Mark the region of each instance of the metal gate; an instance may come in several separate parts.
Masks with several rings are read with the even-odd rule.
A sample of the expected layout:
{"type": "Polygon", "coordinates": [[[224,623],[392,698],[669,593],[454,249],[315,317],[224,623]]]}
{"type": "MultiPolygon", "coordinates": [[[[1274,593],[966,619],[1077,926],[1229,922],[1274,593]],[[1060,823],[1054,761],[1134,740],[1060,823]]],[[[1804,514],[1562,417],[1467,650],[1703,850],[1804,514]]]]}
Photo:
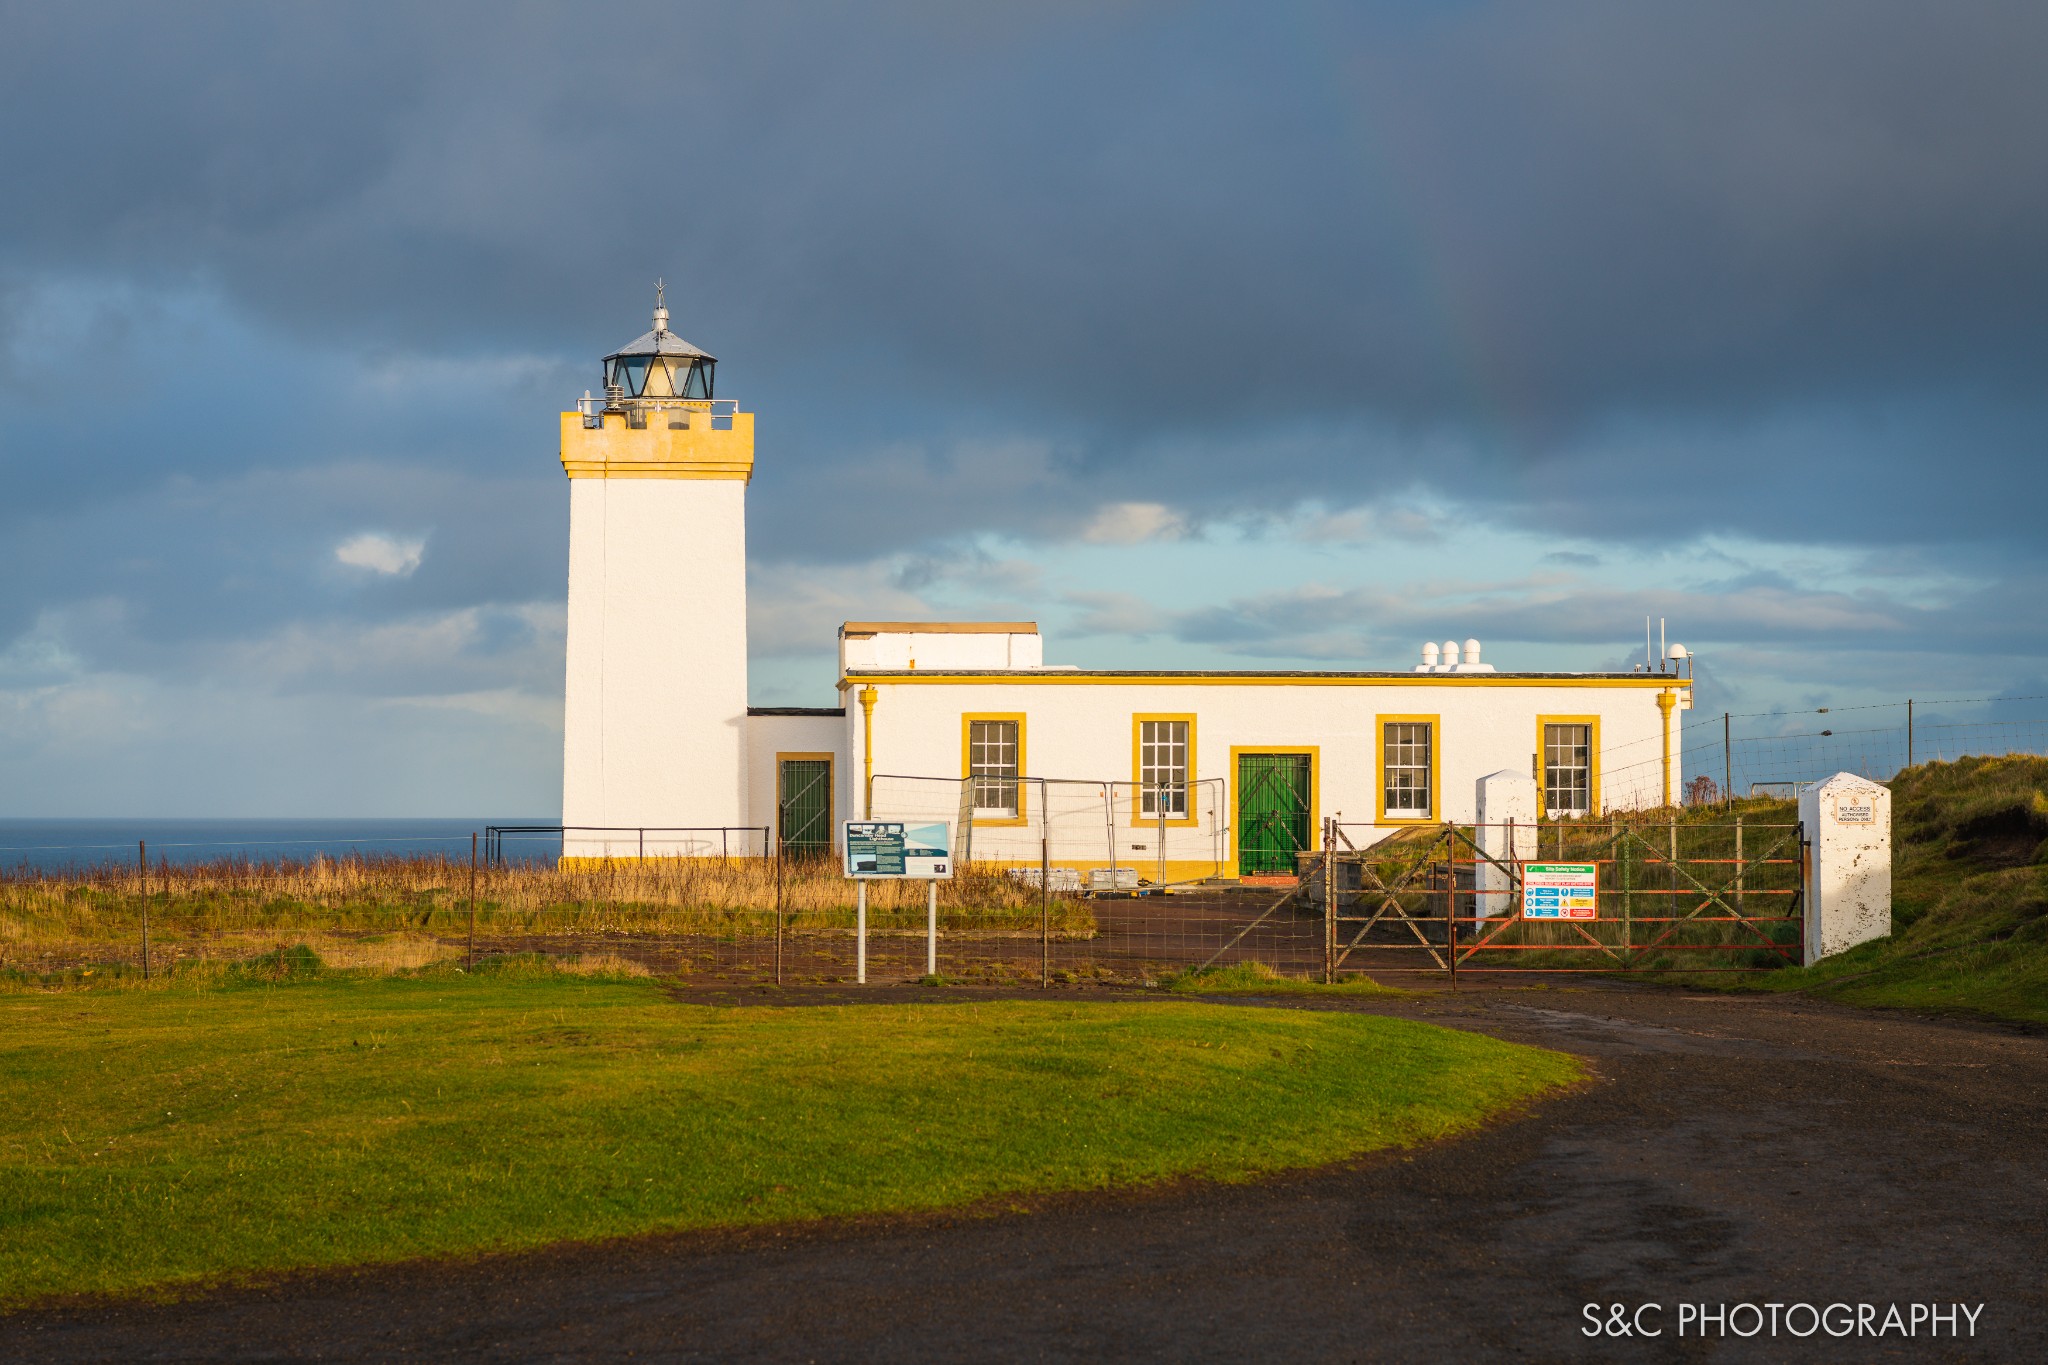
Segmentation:
{"type": "Polygon", "coordinates": [[[1298,854],[1309,850],[1311,756],[1306,753],[1239,753],[1237,836],[1239,874],[1295,874],[1298,854]]]}
{"type": "Polygon", "coordinates": [[[792,857],[820,857],[829,855],[834,847],[831,817],[831,761],[827,759],[784,759],[779,761],[778,784],[778,837],[781,850],[792,857]]]}
{"type": "Polygon", "coordinates": [[[1486,827],[1450,824],[1418,827],[1362,848],[1353,847],[1343,825],[1329,821],[1312,891],[1325,916],[1326,975],[1365,970],[1636,973],[1764,971],[1802,962],[1804,831],[1787,823],[1640,821],[1616,819],[1486,827]],[[1541,884],[1576,881],[1580,895],[1565,898],[1541,884]]]}

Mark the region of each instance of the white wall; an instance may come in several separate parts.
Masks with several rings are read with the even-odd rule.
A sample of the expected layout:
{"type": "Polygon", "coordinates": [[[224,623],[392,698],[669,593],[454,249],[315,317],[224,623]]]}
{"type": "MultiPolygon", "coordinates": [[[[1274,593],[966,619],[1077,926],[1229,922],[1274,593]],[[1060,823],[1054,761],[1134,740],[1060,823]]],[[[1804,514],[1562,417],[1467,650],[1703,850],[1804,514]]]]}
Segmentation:
{"type": "Polygon", "coordinates": [[[749,817],[746,824],[776,829],[779,794],[777,753],[832,754],[834,790],[832,820],[836,838],[837,823],[851,817],[843,800],[847,762],[845,718],[838,716],[780,716],[750,715],[747,722],[749,755],[748,770],[749,817]]]}
{"type": "MultiPolygon", "coordinates": [[[[1435,819],[1475,820],[1477,778],[1504,769],[1527,773],[1537,749],[1540,715],[1598,717],[1600,752],[1624,759],[1623,782],[1599,773],[1603,809],[1657,804],[1664,739],[1655,683],[1645,680],[1523,680],[1497,675],[1448,675],[1418,684],[1343,683],[1336,685],[1091,679],[1085,682],[894,682],[851,677],[846,688],[852,767],[860,764],[858,691],[871,682],[877,688],[875,772],[957,778],[962,772],[962,718],[969,713],[1024,714],[1025,775],[1133,782],[1132,725],[1136,713],[1191,713],[1195,718],[1195,779],[1222,779],[1222,820],[1228,822],[1233,746],[1313,751],[1317,754],[1318,807],[1314,816],[1338,815],[1354,844],[1385,837],[1396,825],[1375,825],[1378,725],[1382,716],[1435,715],[1439,748],[1435,819]]],[[[976,832],[976,855],[1036,859],[1038,829],[980,826],[976,832]]],[[[1142,832],[1127,833],[1128,809],[1102,834],[1098,864],[1116,843],[1118,860],[1143,865],[1158,849],[1142,832]]],[[[1168,852],[1175,861],[1207,857],[1218,833],[1204,823],[1169,835],[1168,852]]],[[[908,788],[884,792],[878,783],[876,814],[937,813],[884,810],[885,804],[909,802],[908,788]]],[[[1671,781],[1676,793],[1682,711],[1672,710],[1671,781]]],[[[1077,791],[1071,816],[1078,840],[1083,816],[1077,791]]]]}
{"type": "MultiPolygon", "coordinates": [[[[575,479],[570,480],[571,531],[565,716],[564,825],[738,827],[751,823],[747,797],[744,483],[737,479],[575,479]]],[[[633,852],[630,838],[614,844],[569,836],[563,850],[570,856],[633,852]]],[[[659,851],[684,853],[717,847],[715,837],[700,848],[682,840],[659,851]]]]}
{"type": "Polygon", "coordinates": [[[840,642],[841,671],[869,669],[1011,669],[1042,667],[1042,637],[1035,632],[917,631],[842,635],[840,642]]]}

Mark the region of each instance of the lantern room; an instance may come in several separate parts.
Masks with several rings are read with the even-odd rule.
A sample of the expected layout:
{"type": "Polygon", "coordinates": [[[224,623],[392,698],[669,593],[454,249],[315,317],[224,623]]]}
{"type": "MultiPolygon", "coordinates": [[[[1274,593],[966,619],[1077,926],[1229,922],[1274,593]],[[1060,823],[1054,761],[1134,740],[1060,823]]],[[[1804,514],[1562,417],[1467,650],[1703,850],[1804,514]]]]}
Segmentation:
{"type": "Polygon", "coordinates": [[[716,359],[668,330],[669,313],[665,306],[663,285],[658,284],[651,330],[603,359],[606,406],[614,409],[626,402],[669,399],[706,400],[713,398],[716,359]]]}

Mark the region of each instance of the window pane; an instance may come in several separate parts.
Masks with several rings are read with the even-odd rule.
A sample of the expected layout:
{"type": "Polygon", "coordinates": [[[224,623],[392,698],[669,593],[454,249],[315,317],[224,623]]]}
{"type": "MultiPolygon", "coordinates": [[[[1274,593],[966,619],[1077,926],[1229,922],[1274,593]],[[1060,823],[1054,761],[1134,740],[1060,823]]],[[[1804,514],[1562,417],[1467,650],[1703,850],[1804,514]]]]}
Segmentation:
{"type": "Polygon", "coordinates": [[[1014,816],[1018,809],[1018,727],[1015,721],[971,721],[969,729],[969,772],[973,788],[973,805],[977,811],[1014,816]]]}
{"type": "Polygon", "coordinates": [[[1544,732],[1544,780],[1546,809],[1551,816],[1590,813],[1591,726],[1582,724],[1546,724],[1544,732]]]}
{"type": "Polygon", "coordinates": [[[1384,808],[1387,814],[1410,818],[1428,816],[1432,809],[1430,785],[1432,726],[1424,721],[1385,723],[1383,737],[1383,770],[1384,808]]]}
{"type": "Polygon", "coordinates": [[[616,364],[613,382],[623,387],[628,396],[639,396],[642,391],[649,362],[647,357],[623,358],[616,364]]]}
{"type": "Polygon", "coordinates": [[[1188,723],[1184,721],[1141,721],[1139,728],[1139,795],[1141,816],[1156,817],[1163,811],[1170,818],[1185,818],[1188,810],[1189,760],[1188,723]]]}

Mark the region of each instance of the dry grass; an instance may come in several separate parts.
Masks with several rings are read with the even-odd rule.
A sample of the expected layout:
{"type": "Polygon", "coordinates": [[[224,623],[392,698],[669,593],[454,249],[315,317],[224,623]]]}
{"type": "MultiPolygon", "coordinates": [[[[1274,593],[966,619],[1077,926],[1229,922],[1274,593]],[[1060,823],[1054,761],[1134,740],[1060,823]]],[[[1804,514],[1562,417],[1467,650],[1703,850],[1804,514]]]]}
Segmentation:
{"type": "MultiPolygon", "coordinates": [[[[329,964],[393,972],[425,966],[453,955],[470,924],[470,866],[437,856],[411,856],[253,863],[235,858],[182,866],[81,868],[62,871],[0,870],[0,970],[37,972],[138,955],[142,904],[147,899],[153,950],[184,960],[235,960],[305,941],[329,964]]],[[[854,888],[834,862],[790,862],[780,870],[768,859],[702,859],[609,864],[563,871],[531,864],[476,868],[475,912],[478,937],[500,943],[582,939],[603,935],[759,938],[773,935],[779,900],[785,933],[845,932],[853,924],[854,888]]],[[[942,927],[948,931],[1038,931],[1040,896],[997,870],[970,865],[938,891],[942,927]]],[[[873,882],[869,894],[870,926],[878,933],[922,927],[926,884],[873,882]]],[[[1095,920],[1085,900],[1054,895],[1050,930],[1062,938],[1092,937],[1095,920]]]]}

